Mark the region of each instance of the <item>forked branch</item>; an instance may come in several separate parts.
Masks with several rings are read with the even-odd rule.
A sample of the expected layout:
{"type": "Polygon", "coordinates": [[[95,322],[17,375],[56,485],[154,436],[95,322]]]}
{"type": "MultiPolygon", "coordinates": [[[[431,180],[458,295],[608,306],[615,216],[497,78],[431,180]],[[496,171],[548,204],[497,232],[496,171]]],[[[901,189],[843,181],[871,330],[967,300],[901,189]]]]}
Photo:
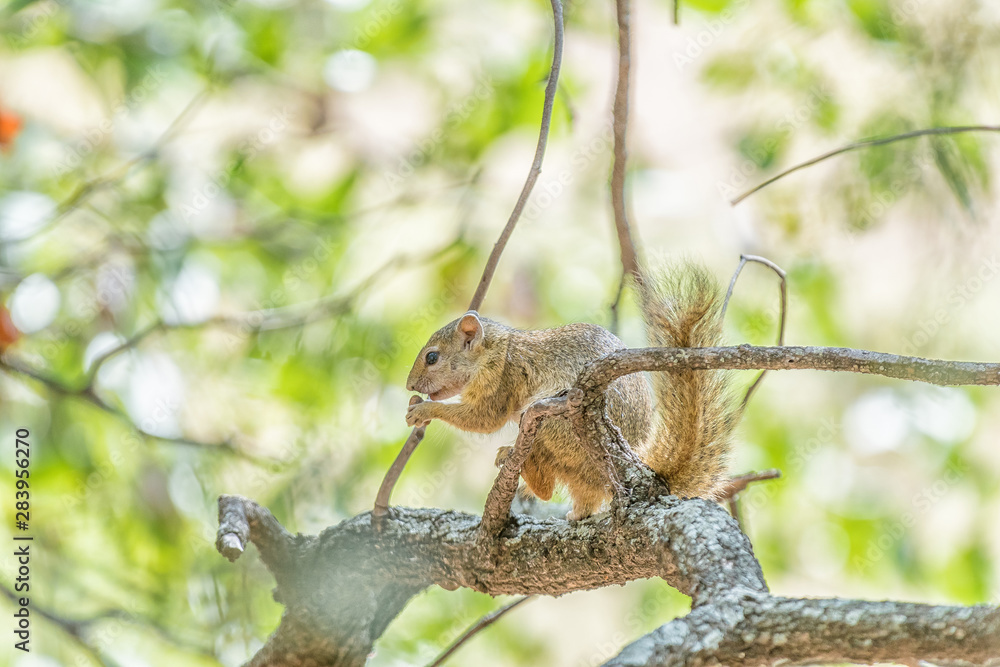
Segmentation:
{"type": "MultiPolygon", "coordinates": [[[[779,324],[777,338],[777,346],[784,346],[787,315],[787,277],[785,271],[772,261],[760,256],[742,254],[739,264],[732,277],[725,297],[720,317],[724,318],[737,281],[743,269],[748,262],[755,262],[763,265],[772,270],[779,277],[780,300],[779,324]]],[[[751,397],[762,381],[767,371],[765,370],[760,372],[745,394],[741,406],[741,411],[745,409],[751,397]]]]}

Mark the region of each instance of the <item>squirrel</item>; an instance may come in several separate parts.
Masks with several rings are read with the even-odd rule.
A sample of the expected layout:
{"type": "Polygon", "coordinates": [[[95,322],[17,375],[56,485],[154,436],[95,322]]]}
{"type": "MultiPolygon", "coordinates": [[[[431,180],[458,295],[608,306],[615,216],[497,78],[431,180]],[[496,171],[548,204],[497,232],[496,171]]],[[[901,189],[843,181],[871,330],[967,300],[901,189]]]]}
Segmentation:
{"type": "MultiPolygon", "coordinates": [[[[530,403],[572,388],[585,364],[626,347],[618,337],[599,325],[579,323],[543,330],[519,330],[469,312],[434,333],[419,354],[407,378],[407,389],[428,395],[429,400],[408,407],[407,424],[420,427],[437,418],[465,431],[493,433],[510,421],[517,421],[530,403]],[[443,402],[459,394],[460,402],[443,402]]],[[[623,376],[608,385],[607,414],[639,457],[667,482],[674,496],[716,499],[726,477],[726,458],[738,413],[728,395],[728,375],[720,371],[677,371],[652,373],[652,392],[642,373],[623,376]]],[[[689,265],[665,274],[656,284],[641,283],[637,286],[650,344],[660,347],[703,347],[719,345],[722,332],[720,291],[711,276],[701,267],[689,265]]],[[[529,490],[543,500],[550,500],[556,481],[566,484],[573,504],[567,520],[579,520],[597,512],[609,495],[605,474],[580,443],[567,420],[547,420],[542,423],[520,474],[529,490]]],[[[501,447],[495,464],[500,467],[513,447],[501,447]]]]}

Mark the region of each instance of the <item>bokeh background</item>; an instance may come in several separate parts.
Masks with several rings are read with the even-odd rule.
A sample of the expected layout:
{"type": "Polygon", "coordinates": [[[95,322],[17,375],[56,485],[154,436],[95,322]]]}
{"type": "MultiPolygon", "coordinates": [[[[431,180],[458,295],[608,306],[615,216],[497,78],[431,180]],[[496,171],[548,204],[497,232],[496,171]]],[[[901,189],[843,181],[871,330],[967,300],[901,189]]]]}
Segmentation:
{"type": "MultiPolygon", "coordinates": [[[[311,534],[370,507],[382,475],[405,438],[406,371],[427,336],[467,305],[489,249],[517,197],[533,153],[552,41],[550,8],[543,0],[92,0],[14,0],[0,10],[0,423],[3,544],[13,544],[14,431],[31,431],[32,654],[0,645],[0,663],[20,665],[239,665],[279,622],[272,581],[253,553],[232,565],[213,549],[218,494],[244,494],[269,507],[289,529],[311,534]]],[[[630,186],[638,232],[653,264],[693,256],[726,282],[743,251],[765,255],[789,271],[789,344],[838,345],[950,359],[1000,360],[999,137],[988,133],[915,140],[838,157],[780,181],[734,208],[728,199],[785,167],[853,140],[938,125],[998,122],[1000,110],[1000,4],[986,0],[685,0],[677,28],[667,0],[640,0],[634,9],[635,65],[630,186]]],[[[745,495],[748,529],[773,591],[787,596],[832,595],[968,604],[1000,600],[1000,390],[938,388],[841,373],[772,373],[754,399],[738,435],[733,471],[780,467],[785,477],[745,495]]],[[[518,326],[539,328],[577,320],[608,324],[620,273],[606,184],[610,167],[610,109],[616,53],[613,3],[581,0],[568,3],[565,61],[543,175],[501,263],[483,312],[518,326]]],[[[452,664],[578,666],[598,665],[626,643],[687,610],[688,601],[658,580],[526,604],[465,647],[452,664]]],[[[395,491],[395,503],[479,511],[492,479],[495,447],[513,440],[513,428],[485,438],[433,424],[395,491]]],[[[466,591],[429,590],[413,601],[380,641],[372,665],[424,665],[476,618],[503,602],[466,591]]],[[[778,289],[772,274],[751,265],[737,287],[727,324],[730,341],[769,344],[776,338],[778,289]]],[[[619,332],[632,345],[644,344],[634,302],[627,297],[619,332]]],[[[3,547],[0,583],[10,591],[16,564],[3,547]]]]}

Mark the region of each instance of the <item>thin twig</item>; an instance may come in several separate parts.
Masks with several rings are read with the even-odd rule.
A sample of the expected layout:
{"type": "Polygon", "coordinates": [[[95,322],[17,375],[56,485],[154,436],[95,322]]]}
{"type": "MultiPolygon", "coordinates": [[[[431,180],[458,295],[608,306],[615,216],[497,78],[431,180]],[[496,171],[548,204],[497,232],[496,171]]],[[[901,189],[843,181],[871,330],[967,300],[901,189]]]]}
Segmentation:
{"type": "Polygon", "coordinates": [[[149,149],[128,160],[109,172],[83,183],[68,197],[58,205],[55,216],[45,224],[34,234],[4,241],[9,244],[23,242],[51,228],[82,204],[92,195],[100,190],[121,180],[137,165],[152,159],[163,146],[174,137],[180,128],[203,103],[210,89],[206,88],[197,93],[152,145],[149,149]]]}
{"type": "Polygon", "coordinates": [[[859,141],[828,152],[796,165],[770,178],[731,200],[731,205],[735,206],[748,197],[780,179],[790,174],[840,154],[858,149],[884,145],[907,139],[929,135],[946,135],[973,132],[1000,132],[1000,126],[994,125],[976,125],[974,126],[966,126],[931,128],[923,129],[896,135],[859,141]]]}
{"type": "Polygon", "coordinates": [[[615,225],[620,248],[620,260],[624,273],[633,275],[636,281],[641,283],[642,279],[638,254],[629,218],[629,207],[626,195],[626,183],[628,148],[627,139],[631,69],[631,15],[630,0],[616,0],[616,10],[618,29],[618,42],[619,50],[617,79],[613,111],[614,155],[610,186],[615,225]]]}
{"type": "Polygon", "coordinates": [[[617,335],[618,331],[619,317],[619,308],[621,300],[627,280],[628,272],[623,269],[617,292],[614,300],[610,306],[610,318],[609,329],[612,333],[617,335]]]}
{"type": "Polygon", "coordinates": [[[391,258],[371,273],[348,292],[344,294],[323,297],[311,303],[266,310],[254,311],[240,315],[221,318],[218,323],[227,324],[237,323],[241,326],[247,326],[250,321],[258,321],[256,325],[250,327],[252,331],[270,331],[298,327],[347,312],[364,293],[375,285],[394,275],[393,272],[412,266],[420,266],[438,259],[462,244],[464,239],[460,236],[441,247],[422,254],[412,255],[401,255],[391,258]]]}
{"type": "Polygon", "coordinates": [[[958,386],[963,385],[1000,386],[1000,363],[939,360],[846,348],[810,346],[757,347],[745,344],[733,347],[623,349],[615,351],[586,365],[576,386],[586,394],[585,402],[604,392],[609,384],[619,377],[638,372],[689,370],[820,370],[867,374],[896,379],[922,382],[942,386],[958,386]]]}
{"type": "MultiPolygon", "coordinates": [[[[51,622],[69,636],[99,664],[105,666],[117,666],[118,662],[108,662],[98,649],[85,638],[84,633],[90,625],[108,618],[107,613],[90,618],[79,620],[68,619],[39,606],[32,600],[30,609],[32,614],[36,614],[51,622]]],[[[2,594],[10,600],[12,604],[17,605],[19,597],[4,586],[0,588],[2,594]]]]}
{"type": "Polygon", "coordinates": [[[533,443],[539,427],[545,419],[565,414],[571,406],[578,403],[565,397],[552,397],[539,400],[531,404],[522,414],[517,438],[513,450],[504,462],[487,497],[479,530],[479,538],[482,543],[491,543],[499,534],[507,523],[510,513],[510,509],[517,489],[519,476],[526,460],[530,454],[533,443]]]}
{"type": "Polygon", "coordinates": [[[99,370],[109,359],[135,347],[143,340],[152,334],[164,328],[164,324],[162,320],[157,321],[115,347],[98,356],[93,362],[87,378],[84,390],[89,390],[93,389],[99,370]]]}
{"type": "Polygon", "coordinates": [[[161,148],[167,144],[202,105],[206,99],[209,89],[205,88],[195,95],[151,146],[150,148],[124,163],[114,170],[83,185],[60,208],[64,212],[81,204],[86,197],[104,187],[114,183],[123,178],[137,165],[155,157],[161,148]]]}
{"type": "MultiPolygon", "coordinates": [[[[469,310],[478,310],[481,306],[505,246],[519,219],[541,170],[550,127],[554,100],[558,87],[558,78],[561,67],[563,44],[563,11],[561,0],[551,0],[554,24],[553,59],[546,87],[540,130],[533,163],[516,204],[486,264],[482,278],[470,303],[469,310]]],[[[425,427],[420,427],[413,430],[385,476],[378,492],[373,511],[373,525],[380,527],[387,511],[390,495],[413,451],[424,437],[425,427]]],[[[412,402],[420,397],[412,397],[412,402]]]]}
{"type": "Polygon", "coordinates": [[[679,17],[680,11],[680,0],[673,0],[673,21],[674,25],[679,25],[680,21],[679,17]]]}
{"type": "Polygon", "coordinates": [[[548,137],[562,59],[563,43],[563,8],[560,0],[550,0],[553,12],[554,26],[554,42],[552,63],[546,87],[539,136],[532,165],[522,190],[513,210],[490,255],[475,293],[470,303],[469,310],[479,310],[489,287],[503,251],[519,219],[540,173],[548,137]]]}
{"type": "Polygon", "coordinates": [[[738,277],[748,260],[747,260],[746,256],[741,254],[739,263],[730,281],[723,303],[720,314],[720,319],[724,320],[738,277]]]}
{"type": "Polygon", "coordinates": [[[741,531],[746,535],[746,529],[740,506],[740,498],[739,494],[735,494],[726,499],[726,502],[731,515],[736,521],[741,531]]]}
{"type": "MultiPolygon", "coordinates": [[[[377,530],[381,528],[383,519],[388,512],[391,494],[408,460],[425,435],[426,426],[421,426],[413,429],[397,456],[386,473],[378,491],[372,512],[373,527],[377,530]]],[[[412,406],[423,401],[419,396],[413,395],[408,403],[412,406]]]]}
{"type": "Polygon", "coordinates": [[[747,473],[730,478],[717,496],[721,499],[730,499],[735,497],[744,490],[751,484],[756,482],[776,479],[781,477],[781,472],[777,469],[769,469],[764,471],[747,473]]]}
{"type": "Polygon", "coordinates": [[[187,323],[168,323],[158,320],[122,343],[96,358],[90,371],[83,391],[93,387],[100,367],[113,357],[134,348],[155,332],[185,329],[195,329],[215,326],[240,328],[249,333],[287,329],[306,325],[347,312],[365,292],[379,282],[393,275],[392,271],[436,260],[462,243],[462,237],[424,255],[400,255],[389,260],[358,283],[354,288],[343,294],[325,296],[308,303],[302,303],[280,308],[264,309],[229,315],[218,315],[201,322],[187,323]]]}
{"type": "Polygon", "coordinates": [[[504,615],[520,605],[536,597],[532,595],[522,597],[484,616],[472,625],[456,640],[430,664],[426,667],[439,667],[459,648],[472,637],[484,629],[498,620],[504,615]]]}
{"type": "Polygon", "coordinates": [[[272,460],[262,459],[238,448],[230,439],[217,443],[202,442],[182,437],[170,437],[153,434],[142,429],[125,413],[100,398],[92,388],[87,386],[77,389],[66,386],[59,381],[10,359],[0,357],[0,368],[9,374],[27,377],[45,386],[49,391],[62,396],[80,399],[96,407],[115,418],[144,437],[167,443],[203,448],[209,450],[221,450],[231,452],[249,460],[263,464],[272,464],[272,460]]]}
{"type": "MultiPolygon", "coordinates": [[[[784,345],[787,311],[787,279],[785,271],[772,261],[760,256],[742,254],[737,268],[730,282],[723,305],[720,317],[724,317],[737,280],[743,268],[747,262],[756,262],[768,267],[778,275],[780,283],[780,296],[781,300],[779,326],[777,344],[780,347],[784,345]]],[[[760,371],[760,373],[748,389],[741,404],[741,412],[745,409],[751,397],[762,381],[767,371],[760,371]]]]}
{"type": "Polygon", "coordinates": [[[50,280],[57,283],[67,278],[72,277],[75,273],[94,268],[100,265],[114,250],[116,246],[124,249],[129,252],[124,243],[119,239],[113,236],[109,236],[107,245],[95,242],[94,247],[101,246],[98,250],[85,257],[81,260],[75,263],[64,267],[51,276],[50,280]]]}
{"type": "Polygon", "coordinates": [[[219,443],[208,443],[181,437],[168,437],[148,433],[135,424],[128,415],[101,398],[96,391],[96,381],[100,368],[113,357],[132,349],[156,332],[217,326],[239,327],[251,333],[300,326],[344,312],[370,287],[391,274],[391,269],[433,259],[449,251],[459,243],[460,239],[422,256],[399,256],[389,260],[345,294],[321,298],[303,310],[302,304],[292,307],[296,312],[285,309],[253,311],[237,315],[220,315],[198,323],[168,323],[158,320],[115,347],[96,358],[82,386],[75,388],[9,358],[0,358],[0,370],[27,377],[46,386],[50,391],[63,396],[80,398],[114,417],[143,436],[168,443],[231,451],[246,459],[264,464],[273,464],[272,460],[255,456],[239,448],[229,439],[219,443]]]}

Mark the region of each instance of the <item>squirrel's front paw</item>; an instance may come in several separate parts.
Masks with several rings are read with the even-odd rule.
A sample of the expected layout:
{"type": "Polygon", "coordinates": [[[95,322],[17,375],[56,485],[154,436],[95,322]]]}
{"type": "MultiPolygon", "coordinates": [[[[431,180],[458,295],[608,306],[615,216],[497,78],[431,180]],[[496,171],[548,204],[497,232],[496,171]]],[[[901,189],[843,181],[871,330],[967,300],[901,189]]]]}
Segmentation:
{"type": "Polygon", "coordinates": [[[421,427],[427,425],[433,418],[432,412],[437,402],[432,401],[425,401],[408,406],[406,421],[409,426],[421,427]]]}
{"type": "Polygon", "coordinates": [[[500,468],[502,467],[513,452],[514,446],[499,446],[495,459],[495,467],[500,468]]]}

